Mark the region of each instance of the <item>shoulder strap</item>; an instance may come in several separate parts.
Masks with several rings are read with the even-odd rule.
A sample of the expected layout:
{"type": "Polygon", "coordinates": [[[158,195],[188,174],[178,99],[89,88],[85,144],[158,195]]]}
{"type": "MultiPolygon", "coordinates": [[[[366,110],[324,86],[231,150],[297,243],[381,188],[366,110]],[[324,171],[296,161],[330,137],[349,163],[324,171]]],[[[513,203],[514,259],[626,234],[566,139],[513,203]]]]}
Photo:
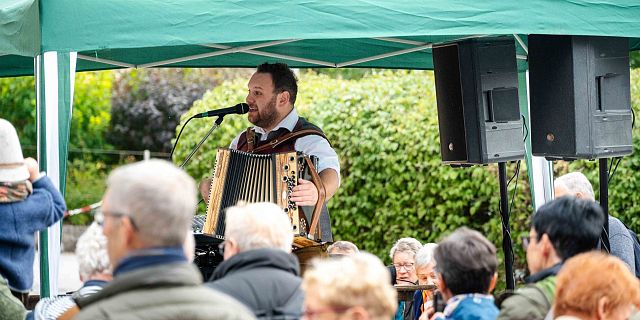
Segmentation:
{"type": "Polygon", "coordinates": [[[255,144],[255,134],[252,127],[250,127],[245,131],[245,135],[247,146],[247,150],[248,152],[252,152],[254,148],[255,144]]]}
{"type": "Polygon", "coordinates": [[[264,150],[269,149],[275,148],[284,143],[288,141],[293,139],[297,139],[309,135],[316,135],[320,136],[326,140],[329,141],[325,135],[320,131],[313,129],[304,129],[302,130],[294,131],[286,134],[279,138],[274,139],[268,143],[257,148],[256,148],[248,152],[259,152],[264,150]]]}

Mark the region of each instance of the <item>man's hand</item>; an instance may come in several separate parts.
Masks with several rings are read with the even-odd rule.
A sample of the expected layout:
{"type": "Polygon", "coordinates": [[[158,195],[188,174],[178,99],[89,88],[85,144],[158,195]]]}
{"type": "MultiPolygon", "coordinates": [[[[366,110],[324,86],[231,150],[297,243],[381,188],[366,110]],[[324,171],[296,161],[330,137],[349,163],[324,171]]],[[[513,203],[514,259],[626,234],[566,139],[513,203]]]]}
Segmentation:
{"type": "Polygon", "coordinates": [[[307,180],[299,179],[298,181],[298,185],[293,188],[293,191],[290,195],[291,201],[295,202],[297,206],[313,206],[317,203],[318,199],[318,193],[317,189],[313,183],[307,180]]]}

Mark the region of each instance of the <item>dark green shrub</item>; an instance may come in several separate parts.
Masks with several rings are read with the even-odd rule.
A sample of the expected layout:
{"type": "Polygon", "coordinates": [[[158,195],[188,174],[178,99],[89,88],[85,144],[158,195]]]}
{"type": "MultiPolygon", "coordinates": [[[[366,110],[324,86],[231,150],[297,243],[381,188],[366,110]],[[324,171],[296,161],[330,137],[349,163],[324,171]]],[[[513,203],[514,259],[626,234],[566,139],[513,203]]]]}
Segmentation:
{"type": "Polygon", "coordinates": [[[201,98],[205,91],[215,87],[220,80],[233,77],[234,73],[226,69],[186,69],[167,68],[161,69],[126,70],[117,73],[113,87],[112,106],[112,119],[108,138],[109,142],[121,149],[134,150],[148,150],[160,152],[169,152],[172,147],[172,140],[176,135],[175,130],[181,115],[189,109],[195,100],[201,98]]]}
{"type": "MultiPolygon", "coordinates": [[[[68,162],[67,179],[67,191],[65,197],[67,206],[70,210],[83,207],[100,201],[106,188],[106,178],[111,168],[102,162],[86,161],[79,159],[68,162]]],[[[87,225],[93,220],[93,215],[83,213],[66,218],[65,221],[77,225],[87,225]]]]}

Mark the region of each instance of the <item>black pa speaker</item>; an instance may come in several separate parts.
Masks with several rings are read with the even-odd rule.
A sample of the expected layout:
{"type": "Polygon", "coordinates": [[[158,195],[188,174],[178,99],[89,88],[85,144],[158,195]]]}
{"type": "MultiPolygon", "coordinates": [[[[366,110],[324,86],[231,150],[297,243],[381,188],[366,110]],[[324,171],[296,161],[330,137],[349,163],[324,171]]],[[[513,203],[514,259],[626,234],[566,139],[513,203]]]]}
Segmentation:
{"type": "Polygon", "coordinates": [[[632,116],[630,98],[629,43],[627,38],[583,36],[530,35],[528,39],[529,53],[530,102],[532,154],[550,159],[590,159],[611,157],[632,154],[632,116]]]}
{"type": "Polygon", "coordinates": [[[444,163],[453,164],[485,164],[495,162],[504,162],[523,158],[524,152],[522,125],[519,108],[518,87],[518,80],[515,45],[512,39],[504,38],[481,38],[434,46],[433,56],[437,101],[441,154],[444,163]]]}

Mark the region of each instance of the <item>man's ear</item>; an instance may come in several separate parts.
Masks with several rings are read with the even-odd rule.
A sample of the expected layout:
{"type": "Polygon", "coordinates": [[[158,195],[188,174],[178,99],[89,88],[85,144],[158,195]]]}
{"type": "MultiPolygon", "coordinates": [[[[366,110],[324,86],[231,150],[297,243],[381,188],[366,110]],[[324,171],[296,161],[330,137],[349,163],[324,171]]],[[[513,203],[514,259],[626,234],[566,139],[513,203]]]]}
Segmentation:
{"type": "Polygon", "coordinates": [[[141,243],[135,228],[132,223],[131,217],[125,216],[120,221],[120,228],[124,235],[127,245],[131,248],[141,248],[141,243]]]}
{"type": "Polygon", "coordinates": [[[552,243],[547,234],[545,232],[540,238],[538,246],[539,245],[540,245],[542,249],[541,251],[543,255],[545,258],[550,256],[555,253],[555,248],[554,248],[552,243]]]}
{"type": "Polygon", "coordinates": [[[287,91],[283,91],[277,95],[277,101],[279,105],[284,106],[288,106],[290,103],[290,93],[287,91]]]}
{"type": "Polygon", "coordinates": [[[585,197],[583,193],[579,191],[578,192],[574,192],[576,193],[574,194],[577,199],[584,199],[585,197]]]}
{"type": "Polygon", "coordinates": [[[436,282],[435,280],[436,285],[441,291],[445,289],[446,287],[446,285],[442,277],[442,274],[440,273],[436,273],[436,282]]]}
{"type": "Polygon", "coordinates": [[[606,297],[600,297],[602,298],[598,299],[596,313],[596,319],[607,319],[609,315],[610,317],[609,310],[609,299],[606,297]]]}
{"type": "Polygon", "coordinates": [[[497,281],[498,273],[494,273],[492,279],[491,279],[489,288],[488,293],[491,293],[494,289],[497,281]]]}
{"type": "Polygon", "coordinates": [[[446,302],[453,295],[448,288],[443,278],[441,273],[437,273],[436,282],[437,287],[440,292],[441,292],[444,299],[446,302]]]}

